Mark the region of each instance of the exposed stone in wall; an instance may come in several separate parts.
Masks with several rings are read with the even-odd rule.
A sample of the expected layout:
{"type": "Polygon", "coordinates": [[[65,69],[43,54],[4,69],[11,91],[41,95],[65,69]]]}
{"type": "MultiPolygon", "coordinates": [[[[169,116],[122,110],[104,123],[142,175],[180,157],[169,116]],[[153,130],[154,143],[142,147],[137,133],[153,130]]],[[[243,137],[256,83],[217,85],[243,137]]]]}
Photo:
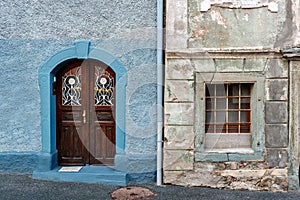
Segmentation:
{"type": "Polygon", "coordinates": [[[268,169],[264,162],[234,162],[216,163],[198,162],[194,164],[194,171],[166,171],[164,174],[164,183],[168,183],[186,186],[206,186],[216,188],[234,189],[241,190],[277,191],[278,192],[287,191],[288,184],[287,177],[287,168],[277,169],[279,168],[268,169]]]}
{"type": "Polygon", "coordinates": [[[288,118],[287,107],[287,102],[269,102],[267,103],[266,104],[266,123],[281,123],[279,122],[287,123],[288,118]]]}
{"type": "Polygon", "coordinates": [[[266,122],[266,150],[267,154],[266,159],[268,167],[286,167],[288,160],[288,153],[287,149],[288,141],[288,129],[287,131],[288,115],[288,78],[287,65],[285,62],[274,59],[269,59],[268,65],[266,75],[268,78],[266,81],[265,89],[266,93],[266,114],[265,118],[266,122]]]}
{"type": "Polygon", "coordinates": [[[266,127],[266,147],[269,148],[286,148],[288,145],[288,128],[287,124],[267,124],[266,127]]]}
{"type": "Polygon", "coordinates": [[[286,79],[279,79],[281,80],[276,79],[274,80],[267,80],[266,85],[266,100],[288,100],[288,80],[286,79]]]}
{"type": "Polygon", "coordinates": [[[192,126],[175,126],[169,125],[165,127],[164,137],[164,143],[165,149],[193,149],[194,147],[194,127],[192,126]]]}
{"type": "MultiPolygon", "coordinates": [[[[165,154],[164,183],[194,186],[207,186],[221,188],[256,190],[284,191],[288,189],[287,171],[289,151],[289,135],[293,136],[293,141],[298,143],[298,136],[294,136],[289,129],[289,92],[290,82],[289,78],[288,61],[283,59],[279,49],[284,48],[288,45],[297,46],[300,40],[299,33],[299,2],[295,0],[275,1],[255,1],[189,0],[182,0],[178,2],[172,0],[167,3],[167,10],[173,12],[167,15],[166,23],[167,47],[166,63],[165,114],[165,154]],[[261,143],[253,144],[253,149],[257,148],[259,152],[249,159],[250,153],[242,155],[237,153],[232,156],[223,152],[211,153],[200,148],[204,140],[198,137],[201,123],[194,125],[193,131],[191,126],[204,114],[203,104],[194,101],[203,101],[203,93],[197,96],[197,91],[192,91],[193,84],[202,74],[210,72],[212,80],[221,74],[231,73],[255,74],[264,77],[260,89],[262,97],[257,97],[258,102],[263,102],[263,110],[258,118],[253,118],[253,122],[258,121],[264,121],[263,125],[258,123],[261,143]],[[192,160],[193,167],[191,167],[191,161],[182,159],[175,162],[176,158],[188,151],[190,156],[194,152],[195,160],[192,160]],[[194,146],[190,145],[191,141],[182,137],[187,131],[191,131],[186,136],[194,138],[196,133],[196,140],[194,146]],[[194,119],[186,112],[195,112],[194,119]],[[195,104],[187,109],[183,104],[187,104],[195,104]],[[229,161],[243,161],[243,159],[249,161],[239,162],[226,162],[229,161]],[[208,162],[202,162],[204,157],[208,162]],[[178,145],[181,141],[185,145],[178,145]]],[[[298,158],[292,158],[293,172],[290,177],[294,189],[297,175],[298,158]]],[[[298,151],[297,147],[292,146],[293,150],[298,151]]],[[[298,87],[293,86],[296,92],[298,87]]]]}
{"type": "Polygon", "coordinates": [[[165,135],[164,158],[164,182],[172,184],[190,186],[206,186],[219,188],[257,190],[282,191],[286,191],[288,186],[287,179],[287,171],[288,155],[287,151],[288,141],[288,67],[287,62],[281,60],[279,56],[274,58],[265,54],[263,55],[248,55],[244,57],[237,57],[232,58],[227,55],[223,54],[217,56],[207,55],[202,57],[194,57],[189,59],[185,57],[180,59],[176,58],[168,59],[166,69],[167,72],[165,84],[165,135]],[[211,156],[211,162],[194,162],[194,155],[195,148],[194,144],[195,130],[197,127],[193,126],[194,120],[194,109],[195,109],[193,96],[195,95],[193,73],[213,73],[215,77],[224,73],[230,73],[234,72],[245,73],[257,73],[264,74],[265,78],[264,86],[265,102],[265,117],[262,117],[266,124],[261,130],[264,130],[265,144],[263,161],[226,162],[226,160],[234,158],[226,157],[225,162],[215,163],[216,155],[211,156]]]}

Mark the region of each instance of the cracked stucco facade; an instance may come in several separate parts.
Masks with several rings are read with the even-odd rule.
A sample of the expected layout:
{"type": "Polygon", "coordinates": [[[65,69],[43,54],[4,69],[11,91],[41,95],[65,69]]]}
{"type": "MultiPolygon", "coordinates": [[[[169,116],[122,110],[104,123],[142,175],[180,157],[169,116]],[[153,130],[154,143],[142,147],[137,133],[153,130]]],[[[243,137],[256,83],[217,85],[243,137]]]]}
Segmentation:
{"type": "Polygon", "coordinates": [[[164,165],[163,169],[164,177],[164,183],[193,186],[205,186],[221,188],[278,191],[297,191],[299,187],[298,182],[298,134],[295,130],[299,112],[291,109],[298,106],[295,96],[298,92],[294,85],[299,82],[299,77],[290,73],[291,69],[298,70],[299,62],[299,52],[293,48],[299,46],[299,2],[290,0],[282,1],[266,1],[256,4],[253,0],[250,6],[245,0],[239,5],[222,1],[196,0],[169,0],[166,6],[166,57],[165,80],[165,120],[164,165]],[[196,74],[213,73],[217,75],[236,74],[250,75],[255,74],[263,77],[262,97],[258,97],[258,101],[262,101],[263,106],[257,118],[253,119],[253,123],[262,122],[256,130],[260,132],[262,142],[256,143],[260,147],[257,155],[228,153],[221,152],[213,155],[205,152],[199,152],[197,137],[199,133],[197,121],[205,113],[197,113],[197,106],[201,106],[197,101],[196,74]],[[294,120],[292,124],[291,116],[294,120]]]}

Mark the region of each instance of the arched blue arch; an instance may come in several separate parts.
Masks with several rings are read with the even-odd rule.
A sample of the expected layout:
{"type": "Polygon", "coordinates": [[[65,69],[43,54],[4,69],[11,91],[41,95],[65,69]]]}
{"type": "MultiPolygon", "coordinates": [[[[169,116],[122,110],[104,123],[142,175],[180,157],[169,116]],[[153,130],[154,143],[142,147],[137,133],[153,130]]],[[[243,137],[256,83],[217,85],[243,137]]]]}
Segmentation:
{"type": "MultiPolygon", "coordinates": [[[[56,97],[52,94],[54,77],[58,65],[63,62],[72,59],[87,59],[89,58],[98,60],[109,66],[116,73],[116,155],[124,154],[125,146],[125,107],[127,76],[127,70],[118,59],[106,51],[98,48],[92,47],[90,41],[77,41],[73,45],[58,52],[51,57],[43,64],[39,68],[38,74],[40,90],[41,104],[41,121],[42,143],[42,153],[41,158],[44,165],[48,162],[48,168],[53,168],[56,164],[56,97]]],[[[40,166],[40,167],[44,168],[47,166],[40,166]]]]}

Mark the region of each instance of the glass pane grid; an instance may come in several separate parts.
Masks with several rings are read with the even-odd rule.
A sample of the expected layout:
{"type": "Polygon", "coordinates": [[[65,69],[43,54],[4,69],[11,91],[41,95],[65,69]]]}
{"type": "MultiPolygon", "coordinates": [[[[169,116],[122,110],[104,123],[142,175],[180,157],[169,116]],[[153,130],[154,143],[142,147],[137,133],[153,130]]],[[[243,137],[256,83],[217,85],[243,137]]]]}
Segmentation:
{"type": "Polygon", "coordinates": [[[95,105],[98,106],[111,106],[113,105],[114,95],[114,79],[103,67],[99,66],[95,66],[95,84],[94,82],[95,88],[95,97],[94,95],[95,105]]]}
{"type": "Polygon", "coordinates": [[[71,69],[65,73],[62,77],[62,105],[65,106],[81,106],[81,100],[82,102],[81,95],[81,66],[78,66],[78,67],[71,69]]]}
{"type": "Polygon", "coordinates": [[[251,88],[253,84],[245,83],[234,83],[232,84],[206,84],[206,106],[205,133],[251,133],[251,88]]]}

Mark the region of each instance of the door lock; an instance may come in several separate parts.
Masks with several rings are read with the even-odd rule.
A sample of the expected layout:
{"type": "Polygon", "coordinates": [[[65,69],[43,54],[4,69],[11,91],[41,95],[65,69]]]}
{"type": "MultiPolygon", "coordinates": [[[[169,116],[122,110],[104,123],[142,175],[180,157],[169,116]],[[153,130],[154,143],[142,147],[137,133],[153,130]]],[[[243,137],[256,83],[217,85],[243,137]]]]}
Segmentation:
{"type": "Polygon", "coordinates": [[[86,124],[86,110],[83,110],[82,116],[83,118],[83,123],[86,124]]]}

